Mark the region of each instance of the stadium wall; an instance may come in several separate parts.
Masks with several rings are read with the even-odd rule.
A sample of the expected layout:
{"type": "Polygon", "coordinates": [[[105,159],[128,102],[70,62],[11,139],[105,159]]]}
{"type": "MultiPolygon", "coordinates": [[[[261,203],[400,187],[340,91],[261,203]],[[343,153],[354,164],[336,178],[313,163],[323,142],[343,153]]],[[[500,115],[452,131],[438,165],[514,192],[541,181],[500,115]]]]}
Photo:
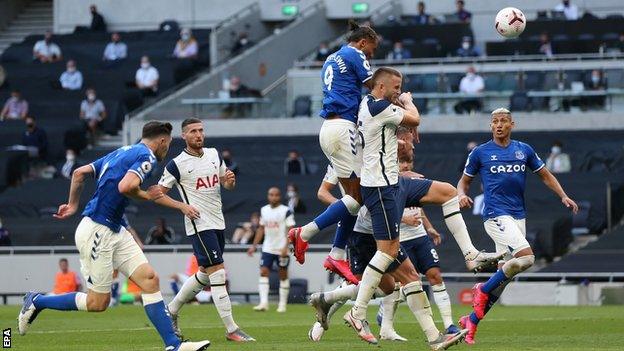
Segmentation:
{"type": "Polygon", "coordinates": [[[252,0],[212,0],[208,1],[194,0],[180,0],[176,1],[160,0],[142,0],[128,1],[106,0],[93,0],[89,2],[78,0],[54,0],[54,31],[58,33],[71,33],[77,25],[89,25],[91,20],[88,6],[93,3],[98,7],[98,11],[103,15],[110,30],[121,30],[125,31],[136,30],[156,29],[161,22],[171,19],[178,21],[182,26],[197,27],[211,27],[258,1],[252,0]]]}
{"type": "Polygon", "coordinates": [[[18,15],[20,11],[30,3],[30,1],[16,0],[0,0],[0,30],[5,30],[12,20],[18,15]]]}

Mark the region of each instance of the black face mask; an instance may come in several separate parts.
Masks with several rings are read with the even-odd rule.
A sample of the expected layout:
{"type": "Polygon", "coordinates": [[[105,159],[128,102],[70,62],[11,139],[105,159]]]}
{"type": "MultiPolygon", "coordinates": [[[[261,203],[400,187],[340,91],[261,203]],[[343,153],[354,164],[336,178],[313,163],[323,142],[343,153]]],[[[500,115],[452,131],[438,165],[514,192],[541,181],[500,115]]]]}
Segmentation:
{"type": "Polygon", "coordinates": [[[28,127],[26,128],[30,129],[34,129],[35,125],[34,123],[29,123],[25,125],[28,127]]]}

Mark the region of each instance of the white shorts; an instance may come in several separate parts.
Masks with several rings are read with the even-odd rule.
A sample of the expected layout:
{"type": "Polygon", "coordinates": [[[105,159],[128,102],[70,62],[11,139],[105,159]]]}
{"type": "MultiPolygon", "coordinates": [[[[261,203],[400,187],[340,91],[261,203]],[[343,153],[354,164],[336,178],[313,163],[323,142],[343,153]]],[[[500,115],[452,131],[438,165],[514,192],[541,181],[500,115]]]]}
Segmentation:
{"type": "Polygon", "coordinates": [[[321,148],[331,164],[338,178],[349,178],[354,174],[359,178],[362,165],[362,147],[356,124],[347,120],[340,118],[325,120],[319,133],[319,140],[321,148]]]}
{"type": "Polygon", "coordinates": [[[144,254],[130,233],[122,227],[119,233],[115,233],[109,228],[93,221],[88,217],[83,217],[76,230],[75,237],[76,245],[80,255],[81,271],[89,289],[99,293],[110,293],[113,277],[113,270],[116,269],[129,278],[139,266],[148,262],[144,254]]]}
{"type": "Polygon", "coordinates": [[[505,252],[509,252],[514,256],[518,251],[531,247],[526,239],[526,234],[525,219],[515,219],[511,216],[504,215],[489,219],[483,223],[487,233],[495,243],[497,253],[505,252]]]}

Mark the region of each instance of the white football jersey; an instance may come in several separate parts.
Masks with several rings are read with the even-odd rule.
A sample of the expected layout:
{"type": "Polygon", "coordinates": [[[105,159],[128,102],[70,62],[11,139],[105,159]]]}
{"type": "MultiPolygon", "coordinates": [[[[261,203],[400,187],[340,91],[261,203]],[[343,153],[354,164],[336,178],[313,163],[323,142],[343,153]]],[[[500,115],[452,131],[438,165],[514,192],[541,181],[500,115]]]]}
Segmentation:
{"type": "Polygon", "coordinates": [[[379,187],[393,185],[398,183],[399,166],[397,149],[398,145],[396,134],[397,126],[403,121],[404,110],[385,99],[375,99],[372,95],[368,95],[361,102],[358,116],[359,130],[362,134],[363,140],[363,164],[361,174],[361,185],[369,187],[379,187]]]}
{"type": "MultiPolygon", "coordinates": [[[[418,226],[414,226],[406,224],[402,222],[400,225],[400,234],[399,238],[401,242],[425,236],[427,235],[422,219],[421,222],[418,226]]],[[[417,207],[412,207],[404,209],[404,215],[415,216],[421,216],[422,214],[421,208],[417,207]]]]}
{"type": "Polygon", "coordinates": [[[217,150],[213,148],[203,148],[202,156],[193,156],[185,150],[168,163],[158,184],[170,189],[175,184],[183,201],[195,207],[200,213],[200,218],[192,221],[186,216],[184,217],[187,236],[193,235],[199,232],[212,229],[221,230],[226,229],[222,210],[221,191],[221,178],[226,174],[226,165],[221,159],[217,150]]]}
{"type": "Polygon", "coordinates": [[[345,193],[344,189],[340,183],[337,175],[335,171],[331,165],[329,165],[328,164],[326,173],[324,177],[323,181],[334,185],[338,185],[340,192],[342,196],[345,196],[345,193]]]}
{"type": "Polygon", "coordinates": [[[355,225],[353,230],[364,234],[368,234],[373,235],[372,219],[369,212],[365,206],[361,206],[360,210],[359,210],[355,225]]]}
{"type": "Polygon", "coordinates": [[[261,208],[260,219],[260,223],[264,228],[264,240],[262,248],[263,252],[280,255],[282,250],[287,244],[287,233],[289,228],[295,226],[294,216],[291,210],[286,206],[282,204],[274,208],[267,204],[261,208]]]}

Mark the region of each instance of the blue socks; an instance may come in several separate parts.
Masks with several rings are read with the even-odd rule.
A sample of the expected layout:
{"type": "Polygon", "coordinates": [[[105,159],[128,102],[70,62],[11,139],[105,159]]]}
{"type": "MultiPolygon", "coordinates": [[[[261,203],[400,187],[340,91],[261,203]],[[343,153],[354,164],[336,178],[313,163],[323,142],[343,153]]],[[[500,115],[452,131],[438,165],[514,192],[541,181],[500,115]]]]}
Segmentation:
{"type": "Polygon", "coordinates": [[[38,295],[33,301],[34,306],[39,310],[45,309],[47,308],[56,310],[71,311],[78,310],[76,303],[76,297],[77,293],[76,292],[72,293],[68,293],[60,295],[53,295],[49,296],[43,295],[38,295]]]}
{"type": "Polygon", "coordinates": [[[146,314],[158,332],[166,346],[167,347],[177,347],[181,342],[175,334],[172,325],[172,323],[169,317],[166,313],[164,303],[162,299],[158,302],[145,304],[144,307],[146,314]]]}
{"type": "Polygon", "coordinates": [[[334,239],[333,246],[344,250],[351,235],[357,218],[357,216],[353,216],[349,214],[349,215],[344,217],[338,224],[336,231],[334,239]]]}
{"type": "Polygon", "coordinates": [[[476,315],[475,312],[472,312],[469,316],[470,320],[477,326],[480,321],[476,315]]]}
{"type": "Polygon", "coordinates": [[[344,218],[346,219],[347,216],[352,217],[349,211],[343,201],[341,200],[335,202],[328,206],[326,210],[314,219],[314,221],[320,231],[332,225],[337,223],[344,218]]]}
{"type": "Polygon", "coordinates": [[[505,275],[501,268],[499,270],[482,285],[481,289],[483,293],[489,294],[495,289],[498,287],[508,279],[505,275]]]}

